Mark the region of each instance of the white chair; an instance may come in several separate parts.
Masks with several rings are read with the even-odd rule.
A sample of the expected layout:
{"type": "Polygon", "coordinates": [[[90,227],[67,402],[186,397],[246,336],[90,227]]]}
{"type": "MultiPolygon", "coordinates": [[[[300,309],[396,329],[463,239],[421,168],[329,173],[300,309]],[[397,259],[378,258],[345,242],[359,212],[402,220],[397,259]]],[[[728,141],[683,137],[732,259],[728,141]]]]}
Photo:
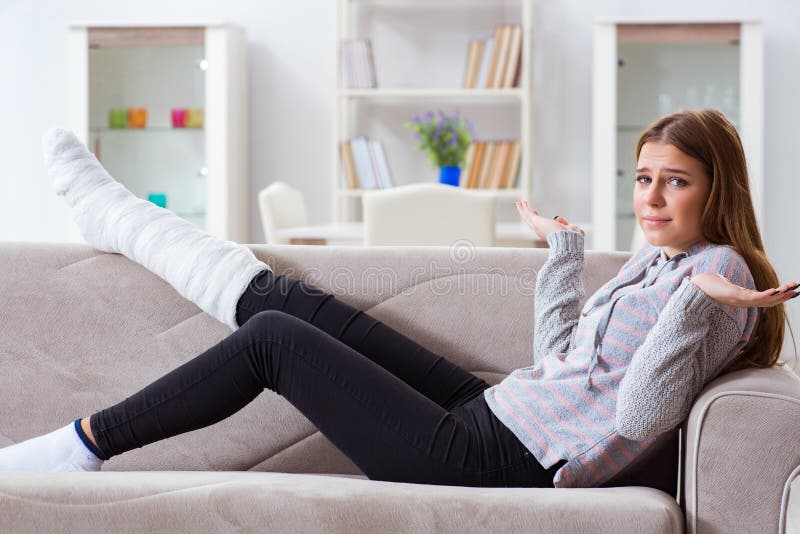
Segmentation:
{"type": "Polygon", "coordinates": [[[293,188],[284,182],[279,181],[271,184],[258,193],[258,199],[260,214],[264,231],[266,242],[272,244],[288,244],[288,239],[279,237],[276,232],[282,228],[307,225],[307,215],[302,192],[293,188]]]}
{"type": "Polygon", "coordinates": [[[447,185],[429,183],[419,183],[381,190],[367,191],[363,197],[363,214],[366,245],[441,245],[448,246],[459,240],[465,240],[476,246],[492,246],[494,242],[495,226],[495,194],[489,191],[473,191],[447,185]]]}

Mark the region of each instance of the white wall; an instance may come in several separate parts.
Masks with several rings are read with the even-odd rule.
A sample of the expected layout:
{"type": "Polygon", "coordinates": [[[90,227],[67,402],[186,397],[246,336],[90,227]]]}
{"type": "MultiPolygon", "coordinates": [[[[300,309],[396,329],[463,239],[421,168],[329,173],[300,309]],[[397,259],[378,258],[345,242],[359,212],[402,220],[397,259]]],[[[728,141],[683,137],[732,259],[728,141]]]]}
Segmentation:
{"type": "MultiPolygon", "coordinates": [[[[44,172],[39,144],[40,135],[47,127],[67,124],[66,28],[69,22],[221,20],[244,26],[249,42],[252,192],[277,179],[287,180],[304,190],[312,223],[330,219],[331,123],[335,5],[332,0],[255,1],[251,0],[191,0],[122,2],[118,0],[29,1],[1,0],[0,5],[0,100],[3,112],[0,133],[0,159],[4,164],[0,183],[0,240],[58,241],[67,238],[65,207],[52,193],[44,172]]],[[[767,250],[782,280],[800,279],[800,252],[794,246],[794,209],[800,187],[794,164],[797,136],[800,35],[796,30],[800,4],[787,0],[766,0],[757,3],[746,0],[676,0],[660,3],[625,0],[540,0],[535,10],[534,65],[534,181],[539,180],[541,196],[535,204],[546,212],[580,220],[590,219],[592,22],[596,16],[633,16],[758,18],[764,21],[765,37],[765,236],[767,250]]],[[[252,204],[251,242],[263,240],[256,208],[252,204]]],[[[800,304],[792,300],[791,310],[800,304]]]]}

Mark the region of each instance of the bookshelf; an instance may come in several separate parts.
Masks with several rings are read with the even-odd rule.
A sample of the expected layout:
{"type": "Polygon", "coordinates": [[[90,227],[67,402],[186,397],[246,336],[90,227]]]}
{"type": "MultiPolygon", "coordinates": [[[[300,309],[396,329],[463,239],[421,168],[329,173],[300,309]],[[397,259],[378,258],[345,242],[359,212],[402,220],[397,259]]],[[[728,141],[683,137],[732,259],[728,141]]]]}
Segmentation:
{"type": "Polygon", "coordinates": [[[426,162],[424,154],[414,149],[412,134],[401,125],[412,116],[428,110],[444,109],[448,114],[458,109],[462,116],[473,119],[478,139],[488,140],[519,140],[521,145],[518,176],[513,188],[491,189],[497,197],[499,219],[518,220],[512,201],[521,198],[530,200],[532,181],[532,113],[531,50],[534,0],[501,0],[494,2],[470,0],[336,0],[334,92],[332,149],[332,210],[335,222],[352,222],[361,220],[361,198],[365,190],[348,186],[340,149],[340,142],[359,136],[380,139],[384,145],[392,175],[392,185],[437,181],[439,172],[426,162]],[[521,32],[520,74],[517,86],[509,88],[462,88],[470,40],[492,38],[497,25],[519,25],[521,32]],[[349,39],[369,39],[372,45],[372,54],[377,81],[376,88],[348,88],[342,72],[343,63],[342,42],[349,39]]]}

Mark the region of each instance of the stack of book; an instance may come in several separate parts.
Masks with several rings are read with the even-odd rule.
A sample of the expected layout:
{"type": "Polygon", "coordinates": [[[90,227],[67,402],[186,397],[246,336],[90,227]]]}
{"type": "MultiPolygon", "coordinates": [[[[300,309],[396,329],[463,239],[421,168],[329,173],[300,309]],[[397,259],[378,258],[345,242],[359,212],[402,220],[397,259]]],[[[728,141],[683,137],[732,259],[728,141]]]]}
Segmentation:
{"type": "Polygon", "coordinates": [[[347,187],[353,189],[371,189],[392,187],[393,182],[388,163],[382,143],[377,140],[371,140],[363,136],[359,136],[340,142],[341,157],[347,187]]]}
{"type": "Polygon", "coordinates": [[[345,88],[377,88],[377,82],[375,73],[371,41],[364,39],[343,39],[341,45],[341,54],[342,82],[345,88]]]}
{"type": "Polygon", "coordinates": [[[484,188],[501,189],[514,188],[519,170],[521,147],[519,140],[504,140],[502,141],[477,141],[471,144],[466,155],[466,160],[460,183],[463,188],[484,188]]]}
{"type": "Polygon", "coordinates": [[[519,86],[522,63],[522,29],[520,25],[498,25],[495,29],[494,35],[485,40],[477,39],[471,40],[468,45],[468,51],[463,84],[463,88],[510,88],[519,86]]]}

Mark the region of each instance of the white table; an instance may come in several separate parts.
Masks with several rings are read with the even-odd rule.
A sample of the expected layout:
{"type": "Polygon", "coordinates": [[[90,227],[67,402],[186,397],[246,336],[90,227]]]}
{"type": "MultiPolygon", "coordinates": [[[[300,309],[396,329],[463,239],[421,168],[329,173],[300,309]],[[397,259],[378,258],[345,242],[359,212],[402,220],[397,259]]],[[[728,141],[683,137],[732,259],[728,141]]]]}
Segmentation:
{"type": "Polygon", "coordinates": [[[279,238],[286,240],[291,244],[332,244],[363,245],[364,235],[364,225],[360,222],[352,222],[350,223],[331,223],[327,224],[292,227],[288,227],[277,230],[276,233],[279,238]]]}
{"type": "MultiPolygon", "coordinates": [[[[292,244],[363,245],[364,237],[364,226],[362,222],[347,222],[282,228],[277,231],[278,236],[292,244]]],[[[547,247],[546,242],[540,240],[528,226],[521,222],[497,222],[495,229],[495,246],[547,247]]],[[[590,224],[579,224],[588,234],[590,224]]]]}

